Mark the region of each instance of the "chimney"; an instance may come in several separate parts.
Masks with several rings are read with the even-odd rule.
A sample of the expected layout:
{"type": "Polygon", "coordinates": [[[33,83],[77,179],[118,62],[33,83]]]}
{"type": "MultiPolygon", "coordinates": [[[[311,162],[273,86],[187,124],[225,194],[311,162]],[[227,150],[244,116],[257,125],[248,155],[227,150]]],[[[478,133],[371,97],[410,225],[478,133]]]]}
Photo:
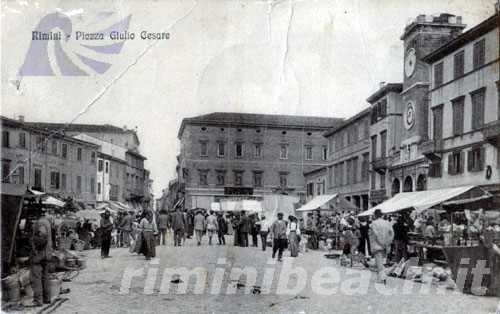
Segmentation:
{"type": "Polygon", "coordinates": [[[123,128],[123,130],[127,130],[127,125],[124,125],[123,128]]]}
{"type": "Polygon", "coordinates": [[[383,88],[386,84],[386,83],[387,82],[383,81],[379,83],[379,88],[383,88]]]}
{"type": "Polygon", "coordinates": [[[18,121],[24,123],[25,122],[25,118],[24,115],[19,115],[18,117],[18,121]]]}

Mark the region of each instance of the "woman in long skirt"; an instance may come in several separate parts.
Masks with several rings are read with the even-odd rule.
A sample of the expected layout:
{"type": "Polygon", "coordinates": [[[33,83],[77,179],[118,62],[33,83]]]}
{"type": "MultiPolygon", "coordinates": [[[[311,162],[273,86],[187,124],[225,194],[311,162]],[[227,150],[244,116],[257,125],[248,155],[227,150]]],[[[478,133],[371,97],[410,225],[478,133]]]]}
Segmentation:
{"type": "Polygon", "coordinates": [[[289,242],[289,246],[291,254],[291,257],[297,257],[298,255],[299,249],[299,245],[300,229],[298,225],[297,218],[293,216],[289,216],[289,223],[287,227],[287,233],[289,242]]]}
{"type": "Polygon", "coordinates": [[[142,246],[141,251],[145,256],[148,261],[151,257],[155,257],[155,240],[154,236],[157,232],[157,228],[155,223],[153,221],[153,217],[152,212],[149,211],[145,213],[145,217],[141,220],[140,224],[140,228],[142,232],[142,246]]]}

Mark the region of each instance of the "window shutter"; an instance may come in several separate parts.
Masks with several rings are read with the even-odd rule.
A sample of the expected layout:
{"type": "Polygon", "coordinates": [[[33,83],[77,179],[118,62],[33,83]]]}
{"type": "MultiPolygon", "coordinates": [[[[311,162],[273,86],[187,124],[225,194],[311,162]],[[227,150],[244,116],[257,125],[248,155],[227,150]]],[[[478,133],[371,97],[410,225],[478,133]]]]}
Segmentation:
{"type": "Polygon", "coordinates": [[[465,154],[464,152],[460,152],[460,161],[459,166],[458,173],[463,173],[464,168],[464,164],[465,154]]]}
{"type": "Polygon", "coordinates": [[[451,175],[456,174],[453,171],[453,153],[450,153],[448,156],[448,174],[451,175]]]}
{"type": "Polygon", "coordinates": [[[467,169],[469,173],[471,171],[474,170],[473,167],[473,150],[469,150],[468,152],[467,150],[467,169]]]}
{"type": "Polygon", "coordinates": [[[480,162],[478,171],[479,169],[480,171],[484,169],[485,163],[485,156],[486,154],[485,147],[481,147],[480,150],[480,162]]]}

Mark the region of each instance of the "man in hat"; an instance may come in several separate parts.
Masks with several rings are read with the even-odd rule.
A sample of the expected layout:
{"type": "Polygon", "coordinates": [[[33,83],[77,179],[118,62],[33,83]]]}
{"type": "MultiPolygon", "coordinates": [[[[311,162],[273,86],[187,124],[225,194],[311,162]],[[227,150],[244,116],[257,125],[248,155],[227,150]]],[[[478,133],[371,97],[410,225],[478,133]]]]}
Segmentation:
{"type": "Polygon", "coordinates": [[[40,306],[44,303],[50,303],[49,278],[49,264],[52,254],[52,242],[51,225],[49,221],[45,216],[45,212],[40,207],[37,212],[38,218],[36,222],[34,223],[32,231],[32,242],[31,265],[30,277],[32,285],[34,302],[34,306],[40,306]]]}
{"type": "Polygon", "coordinates": [[[177,208],[175,212],[173,213],[171,217],[172,221],[172,228],[174,235],[174,246],[181,246],[181,242],[184,234],[185,234],[186,222],[183,214],[180,209],[181,208],[177,208]]]}
{"type": "Polygon", "coordinates": [[[278,253],[278,261],[281,261],[283,253],[283,251],[286,247],[287,243],[287,225],[283,218],[283,213],[279,212],[277,215],[278,219],[272,224],[271,228],[271,232],[273,235],[273,251],[272,256],[274,259],[277,251],[278,253]]]}
{"type": "Polygon", "coordinates": [[[382,218],[382,213],[380,209],[376,209],[374,213],[374,221],[370,224],[369,235],[370,245],[373,256],[374,255],[377,267],[378,277],[378,282],[381,283],[386,284],[386,276],[385,272],[384,263],[387,257],[387,253],[389,252],[394,236],[394,232],[391,224],[387,221],[382,218]]]}
{"type": "Polygon", "coordinates": [[[109,210],[106,209],[104,213],[101,215],[102,217],[100,221],[101,243],[101,258],[110,258],[109,254],[111,242],[111,235],[113,228],[113,224],[109,210]]]}
{"type": "Polygon", "coordinates": [[[130,244],[130,236],[132,229],[132,218],[128,211],[125,211],[121,221],[120,224],[122,245],[128,247],[130,244]]]}
{"type": "Polygon", "coordinates": [[[244,210],[243,212],[242,210],[239,225],[240,236],[241,246],[244,247],[248,247],[248,234],[250,230],[250,226],[251,224],[250,220],[246,214],[244,210]]]}

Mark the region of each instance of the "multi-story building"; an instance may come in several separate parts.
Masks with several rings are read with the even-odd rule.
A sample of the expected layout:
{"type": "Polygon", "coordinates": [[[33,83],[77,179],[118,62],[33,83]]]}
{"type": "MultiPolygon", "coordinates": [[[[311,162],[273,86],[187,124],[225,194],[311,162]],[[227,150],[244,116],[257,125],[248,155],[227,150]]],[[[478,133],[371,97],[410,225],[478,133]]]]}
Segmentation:
{"type": "Polygon", "coordinates": [[[388,173],[392,165],[398,162],[401,143],[401,137],[403,125],[401,117],[401,112],[403,111],[401,98],[402,84],[398,83],[381,83],[380,88],[366,100],[371,106],[370,147],[371,162],[370,183],[370,202],[372,206],[382,202],[399,191],[399,184],[395,184],[394,190],[391,189],[391,183],[388,173]]]}
{"type": "Polygon", "coordinates": [[[401,134],[401,141],[399,147],[395,147],[389,171],[389,178],[392,194],[402,191],[406,192],[426,189],[427,173],[429,166],[428,160],[422,153],[422,143],[428,140],[428,112],[429,104],[428,93],[430,89],[430,66],[423,61],[423,57],[460,35],[465,26],[461,21],[461,17],[443,13],[438,16],[420,15],[406,26],[402,37],[404,49],[404,76],[401,93],[402,111],[402,127],[395,131],[401,134]]]}
{"type": "Polygon", "coordinates": [[[499,97],[500,89],[499,72],[499,12],[495,15],[431,52],[424,59],[432,68],[431,76],[429,122],[430,140],[425,144],[423,152],[430,162],[428,188],[452,187],[460,185],[479,185],[500,191],[500,102],[499,97]]]}
{"type": "Polygon", "coordinates": [[[359,209],[368,209],[369,203],[369,161],[370,147],[369,143],[370,121],[370,107],[348,119],[339,126],[333,128],[324,134],[329,144],[328,155],[328,162],[325,167],[326,181],[326,190],[328,194],[332,194],[339,193],[348,201],[355,205],[359,209]]]}
{"type": "Polygon", "coordinates": [[[20,184],[33,189],[59,195],[63,198],[71,197],[75,201],[87,206],[95,206],[96,198],[96,162],[98,149],[97,145],[67,136],[37,128],[24,122],[24,119],[16,120],[1,117],[2,127],[2,182],[20,184]]]}
{"type": "Polygon", "coordinates": [[[144,162],[147,158],[143,156],[136,150],[126,150],[126,161],[127,165],[126,170],[126,194],[127,200],[133,202],[142,203],[145,201],[147,180],[146,179],[146,171],[147,171],[144,167],[144,162]]]}
{"type": "Polygon", "coordinates": [[[121,128],[106,124],[102,125],[92,124],[78,124],[46,123],[35,122],[30,125],[50,131],[70,136],[80,136],[85,135],[100,140],[100,146],[104,149],[103,153],[110,156],[125,160],[127,164],[124,177],[126,186],[122,189],[110,186],[110,190],[110,194],[116,195],[116,193],[120,194],[120,190],[124,191],[124,199],[133,203],[134,207],[139,208],[141,203],[146,201],[145,194],[146,186],[148,182],[144,165],[145,158],[139,151],[140,142],[136,130],[132,130],[125,127],[121,128]],[[113,188],[113,193],[111,193],[111,188],[113,188]]]}
{"type": "Polygon", "coordinates": [[[240,195],[251,195],[258,197],[274,193],[283,193],[305,197],[305,189],[304,172],[324,165],[328,158],[328,141],[322,136],[326,130],[337,125],[342,120],[335,118],[235,113],[213,113],[205,115],[183,119],[178,135],[181,145],[178,170],[178,183],[185,195],[185,208],[210,208],[211,203],[225,197],[232,197],[240,195]]]}
{"type": "Polygon", "coordinates": [[[96,177],[97,181],[96,190],[96,199],[98,202],[109,201],[115,201],[124,202],[127,198],[125,186],[126,188],[126,149],[119,146],[97,138],[82,133],[72,137],[98,145],[99,149],[97,159],[97,173],[96,177]]]}

